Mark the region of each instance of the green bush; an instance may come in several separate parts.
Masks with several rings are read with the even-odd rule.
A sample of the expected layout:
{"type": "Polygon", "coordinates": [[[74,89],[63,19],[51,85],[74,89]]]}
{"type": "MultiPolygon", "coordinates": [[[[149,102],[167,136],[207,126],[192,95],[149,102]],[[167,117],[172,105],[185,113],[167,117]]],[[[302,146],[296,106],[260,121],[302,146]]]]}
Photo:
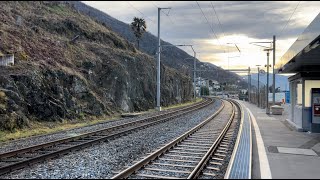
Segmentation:
{"type": "Polygon", "coordinates": [[[209,91],[208,87],[207,87],[204,86],[200,88],[200,91],[201,95],[208,96],[209,95],[209,91]]]}

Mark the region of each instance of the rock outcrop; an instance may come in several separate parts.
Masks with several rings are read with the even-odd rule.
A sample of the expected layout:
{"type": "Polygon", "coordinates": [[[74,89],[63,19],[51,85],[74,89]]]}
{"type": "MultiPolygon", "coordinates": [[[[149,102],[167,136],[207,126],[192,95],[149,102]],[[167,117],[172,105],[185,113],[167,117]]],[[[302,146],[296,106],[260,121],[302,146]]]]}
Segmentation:
{"type": "MultiPolygon", "coordinates": [[[[0,129],[11,130],[28,126],[29,122],[34,120],[41,121],[58,121],[96,116],[109,115],[120,112],[129,112],[145,110],[155,107],[156,87],[156,64],[154,58],[137,50],[134,45],[120,37],[106,26],[97,22],[86,15],[81,14],[68,4],[55,2],[2,2],[0,9],[0,53],[5,54],[10,53],[15,55],[15,67],[0,67],[0,129]],[[20,20],[17,25],[16,21],[18,16],[20,20]],[[70,41],[77,36],[76,40],[70,41]]],[[[192,96],[192,80],[174,69],[161,65],[161,102],[163,106],[191,100],[192,96]]]]}

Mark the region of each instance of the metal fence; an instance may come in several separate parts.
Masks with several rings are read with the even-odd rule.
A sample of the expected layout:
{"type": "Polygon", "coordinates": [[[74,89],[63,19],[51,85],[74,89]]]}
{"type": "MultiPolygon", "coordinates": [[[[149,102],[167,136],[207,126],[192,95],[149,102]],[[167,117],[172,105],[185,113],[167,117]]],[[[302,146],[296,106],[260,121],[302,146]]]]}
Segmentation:
{"type": "Polygon", "coordinates": [[[4,56],[0,56],[0,66],[13,66],[14,64],[14,55],[2,55],[4,56]]]}
{"type": "Polygon", "coordinates": [[[257,88],[253,89],[253,91],[251,91],[250,95],[250,99],[249,101],[254,104],[261,108],[265,108],[266,106],[266,100],[267,96],[266,91],[266,87],[263,83],[260,87],[260,89],[259,94],[257,88]]]}

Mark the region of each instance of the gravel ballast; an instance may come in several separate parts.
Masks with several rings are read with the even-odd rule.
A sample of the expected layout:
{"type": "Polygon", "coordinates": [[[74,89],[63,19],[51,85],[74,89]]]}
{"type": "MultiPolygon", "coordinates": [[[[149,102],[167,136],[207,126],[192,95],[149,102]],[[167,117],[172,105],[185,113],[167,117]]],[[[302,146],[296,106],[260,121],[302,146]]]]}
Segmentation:
{"type": "Polygon", "coordinates": [[[130,179],[147,179],[142,175],[153,175],[163,177],[177,177],[186,179],[190,174],[184,172],[192,172],[195,167],[207,152],[218,137],[227,123],[231,115],[232,111],[232,107],[230,103],[225,101],[225,107],[222,112],[218,114],[215,118],[210,121],[194,133],[182,141],[176,146],[162,155],[157,159],[148,164],[144,168],[137,171],[138,177],[135,173],[128,178],[130,179]],[[177,160],[198,161],[198,163],[194,162],[191,166],[190,163],[176,161],[174,164],[177,165],[188,165],[191,167],[175,167],[158,165],[157,163],[161,163],[170,164],[174,161],[171,159],[177,160]],[[185,147],[185,148],[180,149],[179,145],[186,145],[189,143],[193,143],[193,146],[199,146],[190,149],[185,147]],[[151,169],[161,169],[166,171],[158,171],[148,170],[151,169]],[[199,151],[201,147],[206,151],[199,151]],[[172,160],[166,162],[164,159],[170,159],[172,160]],[[203,138],[204,134],[208,138],[203,138]],[[200,138],[196,137],[200,135],[200,138]],[[188,154],[192,152],[194,154],[188,154]]]}
{"type": "MultiPolygon", "coordinates": [[[[70,154],[65,156],[35,165],[29,168],[25,168],[2,176],[0,178],[35,178],[39,179],[46,178],[61,178],[65,179],[74,178],[110,178],[114,175],[113,171],[117,171],[124,168],[124,166],[128,164],[149,152],[153,151],[162,144],[166,143],[172,140],[198,124],[217,110],[220,106],[220,101],[216,101],[215,103],[194,113],[189,113],[173,120],[143,129],[132,133],[126,136],[120,137],[107,143],[103,143],[70,154]]],[[[56,134],[50,135],[55,137],[45,137],[47,136],[36,137],[40,141],[49,141],[48,139],[66,137],[58,133],[56,134]]],[[[107,126],[116,125],[113,123],[122,123],[136,118],[132,118],[130,119],[125,119],[120,122],[116,121],[105,124],[98,124],[97,126],[105,125],[107,126]]],[[[68,133],[74,133],[87,132],[86,128],[75,129],[74,132],[68,130],[68,133]]],[[[23,142],[17,141],[21,146],[23,146],[23,142]]],[[[5,148],[10,149],[8,148],[14,145],[9,145],[5,148]]],[[[25,142],[26,145],[29,142],[25,142]]]]}
{"type": "Polygon", "coordinates": [[[54,133],[42,135],[34,136],[32,137],[19,139],[17,140],[0,143],[0,153],[2,153],[28,147],[34,145],[36,145],[53,141],[64,138],[66,138],[85,133],[91,132],[105,128],[130,122],[138,121],[139,120],[153,116],[162,114],[176,110],[178,108],[172,108],[174,109],[169,109],[164,111],[158,112],[159,111],[148,113],[132,118],[123,118],[101,122],[93,125],[82,127],[61,131],[54,133]]]}

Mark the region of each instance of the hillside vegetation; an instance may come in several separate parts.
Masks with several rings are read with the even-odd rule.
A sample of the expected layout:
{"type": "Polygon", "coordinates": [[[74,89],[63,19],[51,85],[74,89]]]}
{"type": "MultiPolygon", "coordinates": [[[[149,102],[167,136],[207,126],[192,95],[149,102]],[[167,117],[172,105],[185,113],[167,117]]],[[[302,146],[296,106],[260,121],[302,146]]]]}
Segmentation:
{"type": "MultiPolygon", "coordinates": [[[[69,4],[56,2],[34,2],[20,1],[18,2],[1,2],[0,11],[0,54],[14,54],[16,64],[11,67],[0,67],[0,129],[12,130],[28,126],[30,121],[59,121],[99,116],[110,115],[121,112],[140,111],[155,107],[156,87],[156,64],[154,58],[137,50],[134,45],[121,37],[104,24],[98,22],[86,15],[80,13],[69,4]]],[[[192,96],[192,83],[190,77],[182,74],[175,70],[161,65],[161,83],[162,105],[165,106],[191,100],[192,96]]]]}

